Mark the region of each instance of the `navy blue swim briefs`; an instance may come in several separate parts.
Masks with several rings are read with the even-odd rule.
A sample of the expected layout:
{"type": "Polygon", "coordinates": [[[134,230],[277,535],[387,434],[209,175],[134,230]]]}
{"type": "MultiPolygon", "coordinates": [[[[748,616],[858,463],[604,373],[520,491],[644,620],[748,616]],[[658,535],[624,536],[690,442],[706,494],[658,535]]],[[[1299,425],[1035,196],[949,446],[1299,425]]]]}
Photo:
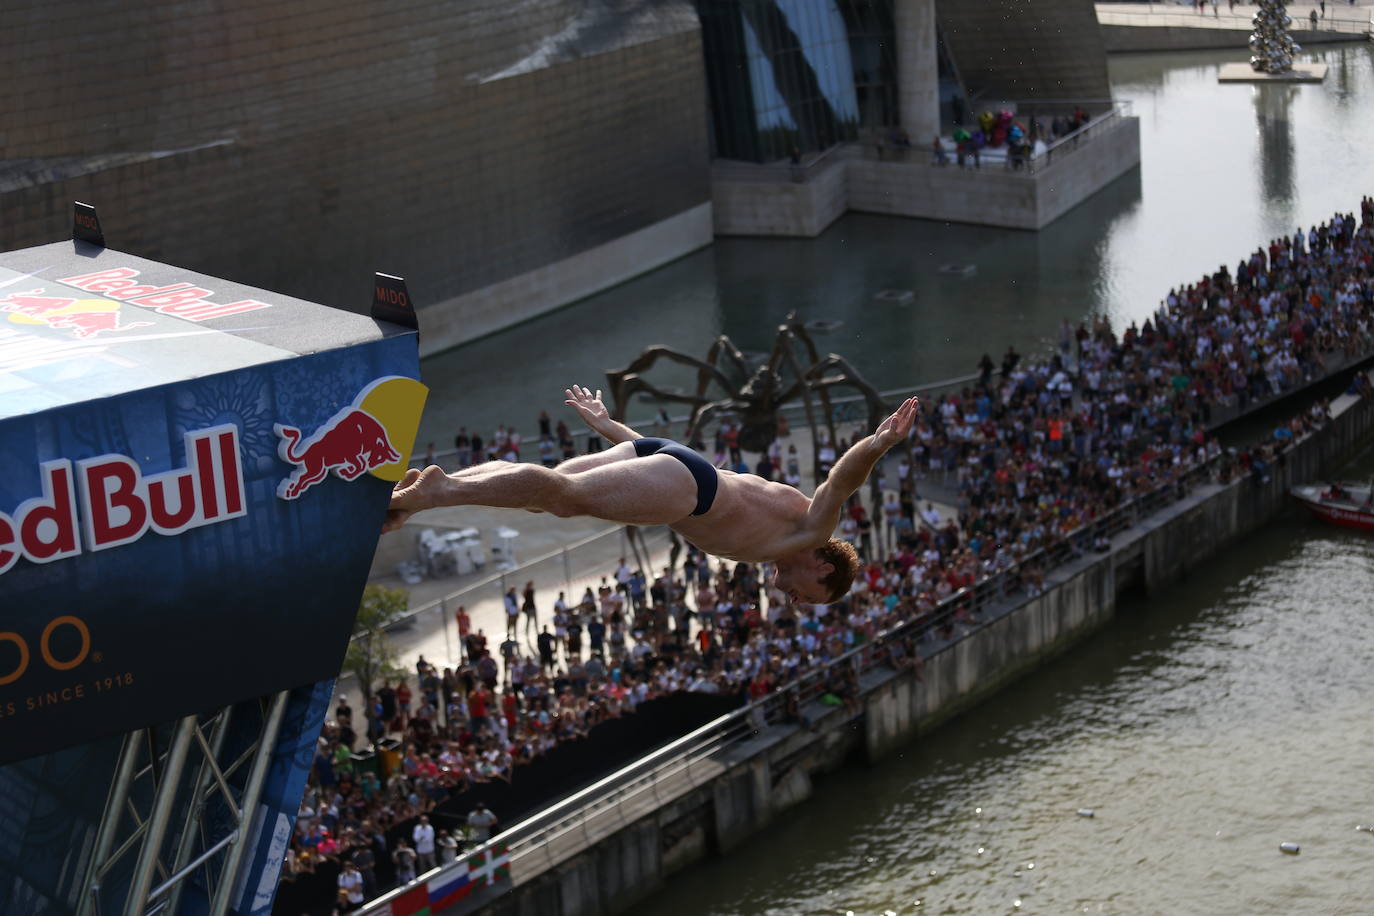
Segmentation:
{"type": "Polygon", "coordinates": [[[689,470],[696,482],[697,488],[697,504],[691,516],[702,516],[710,510],[718,488],[718,477],[716,469],[710,462],[693,450],[672,440],[659,437],[644,437],[633,440],[637,457],[659,454],[669,455],[677,459],[689,470]]]}

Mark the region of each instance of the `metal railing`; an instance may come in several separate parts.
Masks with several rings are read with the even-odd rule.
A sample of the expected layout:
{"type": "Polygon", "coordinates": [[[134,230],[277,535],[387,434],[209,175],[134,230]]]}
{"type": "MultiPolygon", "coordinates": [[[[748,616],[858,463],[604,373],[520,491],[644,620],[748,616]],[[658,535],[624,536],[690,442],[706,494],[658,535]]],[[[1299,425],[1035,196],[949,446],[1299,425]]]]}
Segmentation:
{"type": "MultiPolygon", "coordinates": [[[[983,103],[970,101],[971,108],[1012,109],[1016,119],[1024,121],[1033,118],[1046,125],[1055,115],[1069,115],[1077,104],[1107,107],[1076,129],[1018,157],[1013,157],[1007,146],[996,147],[986,146],[979,150],[977,168],[972,168],[976,159],[969,153],[964,163],[974,171],[992,171],[998,174],[1008,170],[1014,173],[1031,174],[1057,161],[1056,154],[1063,155],[1110,132],[1121,118],[1129,117],[1133,109],[1131,100],[1046,100],[1000,100],[983,103]]],[[[863,146],[863,156],[937,168],[958,167],[957,149],[952,140],[943,137],[945,162],[938,162],[931,146],[924,142],[913,145],[896,145],[885,138],[877,138],[863,146]]]]}
{"type": "MultiPolygon", "coordinates": [[[[1234,11],[1224,2],[1201,13],[1165,3],[1096,4],[1097,19],[1100,25],[1174,27],[1224,29],[1248,32],[1252,30],[1252,18],[1256,8],[1247,4],[1237,4],[1234,11]]],[[[1289,7],[1288,12],[1293,21],[1292,30],[1364,35],[1371,32],[1371,13],[1365,10],[1349,11],[1341,9],[1336,1],[1328,5],[1327,16],[1319,16],[1317,27],[1313,30],[1310,20],[1310,9],[1317,8],[1315,4],[1289,7]]]]}

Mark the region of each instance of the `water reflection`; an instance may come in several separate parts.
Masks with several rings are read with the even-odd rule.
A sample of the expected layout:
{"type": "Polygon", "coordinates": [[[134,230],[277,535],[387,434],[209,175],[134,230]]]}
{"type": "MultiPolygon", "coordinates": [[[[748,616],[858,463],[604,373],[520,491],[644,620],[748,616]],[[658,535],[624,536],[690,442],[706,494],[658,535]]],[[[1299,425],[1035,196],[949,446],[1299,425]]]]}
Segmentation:
{"type": "Polygon", "coordinates": [[[1260,168],[1260,188],[1267,218],[1274,223],[1291,224],[1295,191],[1295,148],[1291,109],[1298,90],[1298,86],[1278,84],[1260,84],[1251,87],[1257,125],[1260,168]]]}

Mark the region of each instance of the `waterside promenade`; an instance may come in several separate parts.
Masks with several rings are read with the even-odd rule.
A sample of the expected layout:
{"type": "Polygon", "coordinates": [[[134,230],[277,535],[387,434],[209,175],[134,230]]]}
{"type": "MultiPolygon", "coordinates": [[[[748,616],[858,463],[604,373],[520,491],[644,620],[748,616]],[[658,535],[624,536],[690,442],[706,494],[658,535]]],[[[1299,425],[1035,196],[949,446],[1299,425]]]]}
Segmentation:
{"type": "MultiPolygon", "coordinates": [[[[1096,3],[1095,7],[1105,49],[1109,52],[1159,51],[1222,48],[1247,49],[1249,35],[1253,29],[1252,18],[1257,8],[1249,3],[1229,3],[1224,1],[1214,5],[1207,3],[1200,12],[1195,6],[1173,3],[1096,3]]],[[[1337,0],[1324,5],[1309,3],[1288,4],[1287,11],[1293,22],[1290,32],[1299,45],[1357,40],[1371,37],[1371,7],[1368,0],[1352,3],[1337,0]],[[1317,12],[1314,29],[1311,14],[1317,12]]]]}

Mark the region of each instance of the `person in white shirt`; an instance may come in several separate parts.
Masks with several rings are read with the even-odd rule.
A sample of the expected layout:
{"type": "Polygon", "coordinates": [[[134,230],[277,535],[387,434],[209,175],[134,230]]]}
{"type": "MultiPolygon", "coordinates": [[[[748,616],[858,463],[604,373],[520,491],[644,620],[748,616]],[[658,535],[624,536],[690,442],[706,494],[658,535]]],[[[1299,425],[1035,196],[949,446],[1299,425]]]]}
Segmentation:
{"type": "Polygon", "coordinates": [[[473,841],[478,844],[486,842],[490,837],[490,830],[497,822],[497,817],[481,802],[468,816],[467,823],[472,832],[473,841]]]}
{"type": "Polygon", "coordinates": [[[423,873],[436,867],[435,831],[427,816],[422,815],[412,831],[412,838],[416,854],[419,872],[423,873]]]}
{"type": "Polygon", "coordinates": [[[363,888],[363,878],[358,868],[352,861],[344,862],[343,868],[337,879],[338,886],[345,896],[350,909],[355,908],[363,903],[365,899],[363,888]]]}

